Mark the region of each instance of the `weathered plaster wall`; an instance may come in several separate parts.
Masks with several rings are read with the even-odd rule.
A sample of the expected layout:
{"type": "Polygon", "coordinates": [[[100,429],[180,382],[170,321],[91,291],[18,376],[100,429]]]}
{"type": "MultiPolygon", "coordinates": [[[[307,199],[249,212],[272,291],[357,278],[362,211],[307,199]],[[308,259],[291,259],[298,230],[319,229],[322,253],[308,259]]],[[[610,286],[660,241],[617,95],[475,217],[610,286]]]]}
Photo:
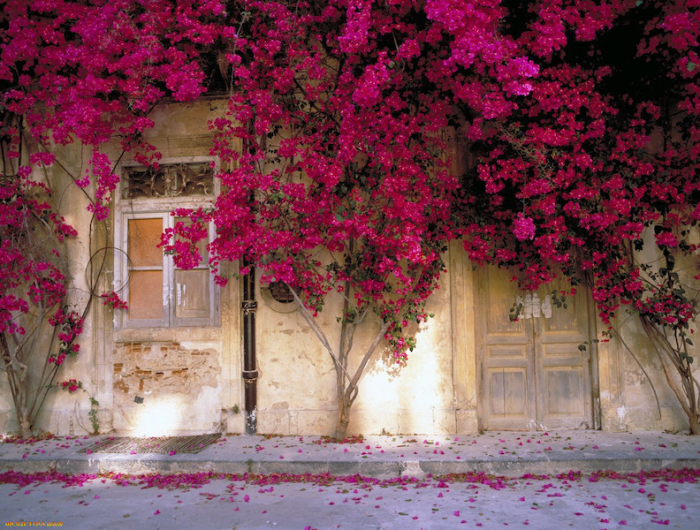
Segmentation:
{"type": "MultiPolygon", "coordinates": [[[[334,424],[334,392],[335,377],[331,359],[322,349],[321,344],[298,312],[280,313],[273,310],[269,301],[262,297],[258,286],[257,300],[259,308],[256,317],[257,360],[259,369],[257,415],[259,432],[283,434],[330,434],[334,424]]],[[[334,332],[335,322],[331,314],[336,304],[330,303],[319,316],[319,321],[329,335],[330,344],[337,344],[337,338],[334,332]]]]}
{"type": "MultiPolygon", "coordinates": [[[[606,414],[611,423],[628,430],[664,430],[675,431],[687,429],[687,417],[681,407],[677,398],[669,386],[663,371],[661,354],[653,348],[636,316],[631,316],[623,307],[615,325],[622,339],[613,341],[617,353],[620,370],[618,399],[609,408],[606,414]],[[658,397],[658,406],[654,395],[654,389],[658,397]]],[[[699,273],[697,261],[679,258],[675,269],[679,274],[690,298],[697,292],[698,282],[692,278],[699,273]]],[[[645,249],[637,255],[638,262],[660,266],[659,256],[655,252],[653,232],[647,233],[645,249]]],[[[689,352],[696,360],[700,358],[700,350],[693,334],[688,335],[696,343],[689,347],[689,352]]],[[[696,230],[690,234],[690,243],[697,244],[700,240],[700,232],[696,230]]],[[[691,327],[697,330],[700,322],[696,321],[691,327]]]]}
{"type": "MultiPolygon", "coordinates": [[[[58,211],[79,233],[80,237],[66,239],[64,256],[67,261],[70,281],[66,303],[72,309],[82,312],[90,298],[88,283],[90,260],[104,245],[106,234],[101,226],[93,226],[91,231],[91,214],[87,211],[88,201],[83,192],[74,184],[74,179],[79,178],[85,169],[87,155],[79,145],[69,145],[55,148],[58,163],[34,174],[37,180],[50,182],[52,193],[51,200],[58,211]]],[[[86,392],[78,391],[73,394],[53,389],[48,392],[37,426],[41,430],[57,433],[85,433],[93,431],[87,416],[90,409],[89,395],[97,397],[100,393],[96,383],[97,376],[98,356],[91,341],[96,331],[92,318],[99,303],[93,305],[84,325],[84,331],[78,343],[82,349],[76,357],[67,359],[59,373],[58,380],[76,379],[83,383],[86,392]]],[[[39,332],[39,340],[34,344],[29,357],[30,377],[35,383],[45,361],[53,328],[46,323],[39,332]]],[[[0,432],[14,432],[17,428],[13,404],[5,372],[0,374],[0,432]]],[[[25,143],[24,152],[37,152],[38,146],[25,143]]],[[[108,423],[109,419],[103,414],[101,419],[108,423]]]]}
{"type": "MultiPolygon", "coordinates": [[[[351,410],[349,433],[450,433],[456,430],[452,377],[452,353],[449,276],[444,274],[439,289],[429,301],[427,311],[436,316],[411,330],[417,340],[417,348],[411,352],[406,367],[398,366],[388,348],[378,348],[360,380],[358,397],[351,410]]],[[[258,427],[260,432],[283,434],[332,434],[337,417],[335,370],[330,356],[298,311],[278,312],[280,307],[258,291],[259,307],[256,318],[258,343],[257,354],[261,374],[258,384],[258,427]]],[[[342,306],[341,298],[337,296],[329,299],[318,319],[332,346],[338,348],[340,326],[336,321],[342,306]]],[[[369,318],[356,332],[354,354],[351,359],[350,374],[355,369],[362,355],[374,339],[380,327],[378,320],[369,318]]]]}
{"type": "Polygon", "coordinates": [[[114,402],[115,428],[120,431],[135,431],[143,434],[184,431],[204,432],[219,431],[221,427],[218,421],[212,421],[211,412],[219,410],[221,399],[219,382],[221,373],[220,358],[220,342],[181,343],[176,341],[149,341],[145,342],[123,342],[115,345],[114,358],[114,402]]]}
{"type": "Polygon", "coordinates": [[[399,367],[389,349],[384,349],[368,366],[366,375],[361,384],[360,391],[352,420],[355,426],[350,429],[356,432],[387,433],[452,433],[456,431],[452,363],[452,326],[450,315],[449,274],[441,276],[440,287],[429,300],[426,310],[436,316],[423,323],[412,325],[409,331],[415,336],[417,343],[414,352],[409,352],[407,365],[399,367]]]}
{"type": "MultiPolygon", "coordinates": [[[[112,334],[110,371],[114,428],[118,431],[140,434],[168,434],[194,432],[242,432],[244,428],[241,372],[240,300],[237,281],[233,280],[219,291],[219,322],[213,326],[116,329],[112,334]]],[[[164,161],[208,156],[212,145],[206,121],[225,111],[225,101],[203,100],[196,103],[165,105],[156,109],[151,116],[157,125],[145,133],[145,137],[162,155],[164,161]]]]}
{"type": "MultiPolygon", "coordinates": [[[[114,329],[120,313],[95,302],[88,314],[80,341],[81,351],[79,356],[66,362],[60,373],[60,380],[73,378],[82,381],[87,393],[50,392],[39,424],[42,429],[58,434],[77,434],[93,430],[87,417],[90,407],[88,393],[99,401],[100,432],[109,432],[114,429],[135,434],[201,431],[241,432],[244,426],[242,413],[236,411],[242,408],[240,301],[237,281],[220,290],[220,325],[194,328],[114,329]],[[134,400],[137,395],[144,399],[139,405],[134,400]]],[[[68,303],[83,308],[88,296],[86,268],[104,265],[103,274],[98,284],[97,294],[115,290],[113,251],[116,215],[113,211],[105,226],[92,224],[86,197],[58,164],[47,170],[54,184],[54,197],[61,213],[79,232],[79,237],[68,244],[73,282],[68,303]]],[[[154,110],[151,115],[157,125],[144,135],[166,159],[207,156],[212,146],[206,120],[225,111],[225,102],[204,99],[197,103],[164,105],[154,110]]],[[[57,159],[74,178],[80,178],[86,169],[90,151],[78,145],[56,148],[57,159]]],[[[0,432],[13,432],[16,428],[11,398],[3,375],[0,391],[0,432]]],[[[104,149],[112,160],[130,161],[116,141],[104,149]]],[[[234,263],[227,272],[236,272],[234,263]]],[[[85,191],[94,192],[94,185],[85,191]]]]}
{"type": "MultiPolygon", "coordinates": [[[[93,304],[81,342],[81,355],[67,362],[59,379],[81,379],[88,393],[98,399],[102,433],[114,429],[135,434],[161,434],[179,432],[243,432],[242,338],[239,284],[235,280],[220,291],[220,325],[188,328],[114,329],[119,315],[99,303],[93,304]]],[[[442,276],[440,288],[429,301],[427,310],[436,316],[413,330],[418,342],[405,367],[398,368],[386,350],[377,351],[360,382],[360,394],[352,409],[349,433],[441,433],[478,431],[478,370],[475,339],[475,281],[472,266],[456,241],[444,257],[450,272],[442,276]]],[[[258,430],[262,433],[295,434],[331,434],[336,422],[335,373],[331,359],[299,313],[275,303],[258,287],[257,348],[260,376],[258,384],[258,430]]],[[[659,395],[662,416],[659,420],[651,385],[621,341],[592,345],[599,387],[600,420],[603,430],[685,429],[685,417],[665,381],[660,365],[635,320],[620,316],[620,329],[625,342],[643,365],[659,395]]],[[[81,235],[69,244],[73,279],[70,302],[80,306],[87,300],[86,268],[105,258],[105,274],[100,283],[100,293],[113,290],[113,255],[105,249],[114,243],[114,220],[90,233],[90,217],[84,195],[57,165],[48,170],[56,179],[55,195],[62,213],[81,235]]],[[[213,100],[193,104],[164,106],[153,112],[156,125],[146,136],[167,158],[206,156],[212,144],[205,120],[226,109],[222,102],[213,100]]],[[[90,431],[88,394],[51,391],[40,426],[57,434],[76,434],[90,431]]],[[[328,301],[319,321],[332,345],[337,346],[340,326],[335,322],[342,302],[338,296],[328,301]]],[[[85,170],[88,153],[74,145],[58,149],[58,158],[72,174],[79,175],[85,170]]],[[[5,376],[0,387],[0,433],[16,429],[5,376]]],[[[357,337],[354,364],[380,327],[371,318],[357,337]]],[[[116,159],[120,154],[115,144],[108,153],[116,159]]]]}
{"type": "MultiPolygon", "coordinates": [[[[658,353],[652,348],[643,330],[636,320],[632,318],[622,326],[621,334],[626,346],[617,341],[612,347],[616,349],[621,367],[619,387],[621,391],[616,400],[611,400],[607,407],[603,409],[603,416],[606,420],[603,425],[604,429],[613,430],[662,430],[677,431],[687,429],[687,418],[674,394],[667,383],[658,353]],[[658,406],[654,396],[654,389],[658,397],[658,406]]],[[[615,396],[611,390],[604,397],[615,396]]]]}

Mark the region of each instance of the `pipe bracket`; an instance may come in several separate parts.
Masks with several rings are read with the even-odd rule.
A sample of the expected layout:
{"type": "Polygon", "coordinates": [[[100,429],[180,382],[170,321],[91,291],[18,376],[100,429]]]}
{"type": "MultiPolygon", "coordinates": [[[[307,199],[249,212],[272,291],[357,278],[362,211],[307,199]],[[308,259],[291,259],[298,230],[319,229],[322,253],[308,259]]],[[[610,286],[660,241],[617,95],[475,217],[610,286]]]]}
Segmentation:
{"type": "Polygon", "coordinates": [[[243,370],[242,373],[242,377],[244,381],[246,384],[250,384],[257,381],[259,376],[259,374],[258,370],[243,370]]]}
{"type": "Polygon", "coordinates": [[[241,305],[243,310],[245,314],[254,313],[257,311],[258,305],[256,301],[252,300],[244,300],[241,305]]]}

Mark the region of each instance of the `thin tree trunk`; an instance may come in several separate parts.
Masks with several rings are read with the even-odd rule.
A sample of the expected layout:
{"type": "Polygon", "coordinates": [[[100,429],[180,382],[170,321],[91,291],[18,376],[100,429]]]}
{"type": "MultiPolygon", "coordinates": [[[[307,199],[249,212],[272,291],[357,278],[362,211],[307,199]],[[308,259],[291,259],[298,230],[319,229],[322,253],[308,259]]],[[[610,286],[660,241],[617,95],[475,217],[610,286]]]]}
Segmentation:
{"type": "Polygon", "coordinates": [[[351,404],[349,404],[345,398],[345,379],[347,375],[350,380],[347,370],[348,359],[351,347],[351,340],[350,335],[355,332],[353,326],[347,319],[347,315],[349,308],[350,285],[348,281],[345,281],[344,292],[344,299],[340,339],[339,343],[338,360],[335,367],[336,371],[336,398],[338,410],[338,414],[334,436],[337,440],[345,439],[349,423],[349,411],[351,404]]]}
{"type": "Polygon", "coordinates": [[[695,435],[700,435],[700,418],[691,365],[678,356],[664,333],[656,327],[653,323],[642,317],[641,322],[644,329],[660,359],[667,383],[676,396],[688,419],[690,434],[695,435]],[[682,389],[678,385],[668,364],[672,362],[676,372],[681,377],[682,389]]]}
{"type": "MultiPolygon", "coordinates": [[[[333,350],[325,334],[306,308],[296,292],[290,287],[296,303],[301,315],[325,348],[333,360],[336,371],[336,391],[338,411],[335,433],[335,438],[342,439],[346,437],[349,424],[351,407],[358,394],[358,382],[369,360],[383,338],[389,326],[388,322],[383,323],[381,328],[374,340],[365,353],[352,377],[347,368],[350,354],[352,350],[354,333],[357,326],[364,320],[367,310],[360,315],[355,315],[351,323],[346,317],[349,308],[348,295],[345,299],[340,342],[337,354],[333,350]]],[[[346,293],[350,289],[346,287],[346,293]]]]}
{"type": "Polygon", "coordinates": [[[690,404],[686,402],[687,397],[678,386],[666,362],[662,359],[662,365],[665,377],[669,386],[676,396],[680,404],[687,416],[689,422],[690,434],[695,435],[700,435],[700,427],[697,409],[690,404]]]}
{"type": "MultiPolygon", "coordinates": [[[[350,420],[350,411],[359,391],[358,384],[364,370],[374,352],[383,338],[389,326],[389,322],[384,322],[373,342],[366,351],[352,378],[343,389],[343,393],[338,403],[338,418],[335,437],[339,439],[345,438],[350,420]]],[[[350,352],[348,350],[348,357],[350,352]]]]}
{"type": "Polygon", "coordinates": [[[27,395],[26,388],[24,383],[26,378],[26,366],[21,366],[18,372],[15,368],[15,364],[12,357],[6,335],[3,332],[0,336],[0,344],[2,348],[2,357],[5,363],[5,368],[14,404],[19,433],[22,438],[29,438],[31,435],[31,425],[28,417],[27,404],[27,395]]]}
{"type": "Polygon", "coordinates": [[[350,419],[350,413],[351,403],[348,403],[344,397],[345,393],[339,398],[338,407],[338,415],[334,437],[339,441],[346,438],[350,419]]]}

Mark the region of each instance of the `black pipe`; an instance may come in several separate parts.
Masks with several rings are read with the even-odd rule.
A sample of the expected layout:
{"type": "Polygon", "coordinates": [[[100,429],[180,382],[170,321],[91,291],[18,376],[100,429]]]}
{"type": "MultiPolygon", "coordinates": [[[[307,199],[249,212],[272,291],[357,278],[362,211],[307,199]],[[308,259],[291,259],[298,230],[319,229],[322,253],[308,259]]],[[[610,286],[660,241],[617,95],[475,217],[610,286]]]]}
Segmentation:
{"type": "Polygon", "coordinates": [[[245,405],[246,435],[256,434],[257,430],[257,385],[258,373],[256,364],[255,315],[257,304],[255,300],[255,267],[246,263],[245,265],[250,267],[250,272],[243,276],[243,300],[242,304],[244,345],[244,365],[242,375],[245,388],[245,405]]]}

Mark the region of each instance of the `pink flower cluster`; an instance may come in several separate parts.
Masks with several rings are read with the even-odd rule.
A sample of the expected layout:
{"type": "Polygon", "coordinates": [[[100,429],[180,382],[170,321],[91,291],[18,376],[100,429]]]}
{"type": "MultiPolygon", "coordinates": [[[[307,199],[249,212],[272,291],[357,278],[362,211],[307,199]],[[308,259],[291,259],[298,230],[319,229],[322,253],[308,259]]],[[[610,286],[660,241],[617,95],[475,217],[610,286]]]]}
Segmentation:
{"type": "Polygon", "coordinates": [[[82,388],[82,382],[78,381],[74,379],[69,380],[55,383],[58,388],[66,390],[72,393],[82,388]]]}
{"type": "Polygon", "coordinates": [[[530,240],[534,239],[536,230],[534,222],[532,218],[526,217],[520,212],[517,217],[513,222],[513,226],[512,231],[516,238],[520,241],[530,240]]]}
{"type": "Polygon", "coordinates": [[[49,324],[55,327],[59,328],[58,337],[60,344],[57,352],[50,352],[48,362],[57,365],[62,365],[67,356],[76,356],[80,349],[80,345],[75,342],[83,329],[83,316],[74,311],[71,311],[66,308],[59,308],[54,315],[49,318],[49,324]]]}
{"type": "Polygon", "coordinates": [[[118,294],[114,292],[106,293],[99,296],[103,299],[103,305],[106,305],[114,309],[128,309],[128,305],[125,301],[120,298],[118,294]]]}

